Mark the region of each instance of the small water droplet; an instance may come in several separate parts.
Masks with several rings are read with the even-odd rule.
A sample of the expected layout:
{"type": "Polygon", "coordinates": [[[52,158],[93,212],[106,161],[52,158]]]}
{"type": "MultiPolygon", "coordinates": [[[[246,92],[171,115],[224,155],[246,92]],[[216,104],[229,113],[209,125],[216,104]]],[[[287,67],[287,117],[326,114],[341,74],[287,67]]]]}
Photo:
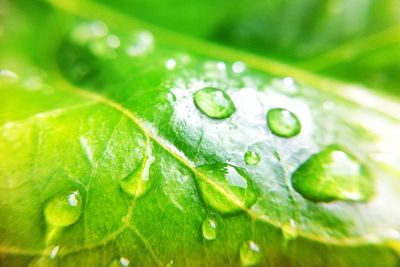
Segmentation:
{"type": "Polygon", "coordinates": [[[197,167],[198,172],[196,176],[198,185],[203,199],[206,203],[208,205],[220,212],[226,214],[230,214],[238,212],[250,207],[256,200],[258,196],[258,193],[249,176],[240,168],[229,164],[219,163],[204,165],[197,167]]]}
{"type": "Polygon", "coordinates": [[[79,44],[83,45],[93,40],[101,38],[107,35],[108,33],[108,28],[106,24],[104,22],[100,21],[94,21],[86,23],[82,23],[75,27],[71,34],[71,40],[76,43],[79,44]]]}
{"type": "Polygon", "coordinates": [[[294,189],[304,197],[314,201],[323,201],[327,202],[335,200],[354,201],[367,201],[373,194],[373,180],[365,166],[361,164],[357,158],[339,146],[335,145],[330,145],[318,153],[313,155],[300,166],[292,175],[292,182],[294,189]]]}
{"type": "Polygon", "coordinates": [[[126,257],[121,257],[121,258],[117,260],[117,259],[113,261],[109,264],[109,267],[125,267],[129,266],[130,262],[126,257]]]}
{"type": "Polygon", "coordinates": [[[10,70],[6,69],[0,69],[0,82],[13,82],[17,80],[18,79],[18,75],[14,72],[10,70]]]}
{"type": "Polygon", "coordinates": [[[115,35],[109,35],[106,40],[107,45],[112,48],[118,48],[120,45],[120,39],[115,35]]]}
{"type": "Polygon", "coordinates": [[[245,163],[248,165],[255,165],[259,163],[261,158],[259,154],[253,151],[250,151],[250,150],[246,152],[244,156],[245,163]]]}
{"type": "Polygon", "coordinates": [[[240,61],[237,61],[232,64],[232,70],[233,72],[238,74],[244,72],[246,68],[246,66],[244,62],[240,61]]]}
{"type": "Polygon", "coordinates": [[[215,220],[216,219],[208,218],[202,222],[202,234],[205,240],[215,240],[217,235],[217,224],[215,220]]]}
{"type": "Polygon", "coordinates": [[[226,66],[224,62],[218,62],[216,65],[217,69],[221,71],[224,71],[226,68],[226,66]]]}
{"type": "Polygon", "coordinates": [[[290,240],[296,238],[298,234],[298,230],[296,222],[292,219],[289,220],[289,221],[282,225],[282,230],[284,237],[286,240],[290,240]]]}
{"type": "Polygon", "coordinates": [[[148,191],[150,187],[150,181],[149,176],[150,172],[150,168],[152,164],[155,160],[155,158],[152,154],[150,145],[147,145],[146,152],[139,166],[127,177],[121,181],[121,187],[124,191],[132,196],[136,197],[140,197],[148,191]]]}
{"type": "Polygon", "coordinates": [[[132,57],[143,56],[147,54],[153,49],[154,43],[154,38],[152,33],[148,31],[140,31],[142,32],[135,33],[133,36],[133,40],[131,44],[127,47],[126,51],[128,55],[132,57]]]}
{"type": "Polygon", "coordinates": [[[299,134],[301,130],[301,124],[299,120],[295,114],[288,110],[281,108],[275,108],[269,110],[267,114],[267,123],[272,133],[280,137],[288,138],[293,137],[299,134]]]}
{"type": "Polygon", "coordinates": [[[290,95],[295,95],[299,93],[299,87],[296,83],[294,79],[290,77],[286,77],[282,79],[277,79],[273,80],[272,85],[283,92],[290,95]]]}
{"type": "Polygon", "coordinates": [[[176,61],[173,59],[168,59],[165,64],[165,67],[169,70],[173,70],[176,66],[176,61]]]}
{"type": "Polygon", "coordinates": [[[60,247],[58,244],[57,246],[56,246],[51,250],[50,255],[49,254],[50,259],[54,259],[57,255],[59,251],[60,247]]]}
{"type": "Polygon", "coordinates": [[[230,117],[236,110],[236,108],[233,102],[227,93],[219,89],[210,87],[206,87],[199,90],[194,93],[194,102],[197,108],[209,117],[217,119],[221,119],[230,117]]]}
{"type": "Polygon", "coordinates": [[[244,266],[252,266],[256,265],[260,263],[262,259],[262,254],[260,248],[256,242],[252,241],[247,241],[242,244],[240,248],[240,256],[241,264],[244,266]]]}
{"type": "Polygon", "coordinates": [[[79,191],[75,191],[68,194],[60,194],[54,197],[49,201],[47,203],[44,210],[44,214],[47,222],[52,225],[60,227],[65,227],[73,224],[80,218],[82,211],[82,202],[81,197],[79,191]]]}

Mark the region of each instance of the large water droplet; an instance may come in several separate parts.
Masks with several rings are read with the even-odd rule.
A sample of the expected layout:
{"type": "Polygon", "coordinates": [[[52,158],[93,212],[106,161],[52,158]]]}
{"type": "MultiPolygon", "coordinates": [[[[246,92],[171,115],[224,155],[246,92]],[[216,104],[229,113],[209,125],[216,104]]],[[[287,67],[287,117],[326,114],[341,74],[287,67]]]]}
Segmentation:
{"type": "Polygon", "coordinates": [[[295,136],[299,134],[301,130],[301,124],[299,120],[295,114],[285,109],[281,108],[275,108],[268,111],[267,116],[267,122],[268,126],[272,132],[274,134],[281,137],[289,138],[295,136]]]}
{"type": "Polygon", "coordinates": [[[262,254],[259,246],[253,241],[247,241],[242,244],[240,248],[240,256],[241,264],[244,266],[252,266],[256,265],[260,263],[262,259],[262,254]]]}
{"type": "Polygon", "coordinates": [[[251,151],[247,151],[244,156],[245,163],[248,165],[255,165],[259,163],[261,158],[260,157],[258,153],[251,151]]]}
{"type": "Polygon", "coordinates": [[[109,265],[109,267],[125,267],[129,266],[130,262],[126,257],[121,257],[120,259],[112,261],[109,265]]]}
{"type": "Polygon", "coordinates": [[[47,203],[44,210],[44,214],[47,222],[53,226],[64,227],[74,224],[80,217],[82,212],[82,202],[81,197],[79,191],[75,191],[67,194],[60,194],[54,197],[49,201],[47,203]]]}
{"type": "Polygon", "coordinates": [[[212,118],[219,119],[227,118],[231,116],[236,110],[235,106],[228,94],[223,91],[219,89],[210,87],[206,87],[195,92],[194,97],[194,102],[198,109],[208,116],[212,118]]]}
{"type": "Polygon", "coordinates": [[[292,182],[294,189],[306,198],[315,201],[324,201],[326,202],[335,200],[354,201],[363,201],[367,200],[372,196],[374,188],[373,180],[365,166],[360,163],[356,157],[347,152],[339,146],[335,145],[330,145],[318,153],[313,155],[298,168],[292,175],[292,182]]]}
{"type": "Polygon", "coordinates": [[[202,233],[203,237],[207,240],[215,240],[217,235],[217,224],[215,220],[216,219],[208,218],[202,222],[202,233]]]}
{"type": "Polygon", "coordinates": [[[141,163],[130,175],[121,181],[121,187],[124,191],[132,196],[136,197],[140,197],[146,193],[150,187],[150,181],[149,176],[150,168],[152,164],[155,160],[155,158],[152,154],[150,145],[147,145],[146,152],[141,163]]]}
{"type": "Polygon", "coordinates": [[[204,201],[208,205],[222,213],[236,213],[251,206],[256,200],[258,196],[258,193],[254,185],[248,175],[240,168],[229,164],[219,163],[204,165],[197,167],[197,172],[196,179],[204,201]]]}

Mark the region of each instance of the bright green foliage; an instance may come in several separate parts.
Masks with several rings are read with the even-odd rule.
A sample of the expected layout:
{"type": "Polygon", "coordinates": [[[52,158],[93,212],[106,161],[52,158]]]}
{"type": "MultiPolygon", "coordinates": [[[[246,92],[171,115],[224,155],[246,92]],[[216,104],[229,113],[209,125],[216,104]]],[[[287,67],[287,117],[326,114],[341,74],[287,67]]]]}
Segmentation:
{"type": "MultiPolygon", "coordinates": [[[[398,163],[400,158],[397,138],[400,134],[399,119],[390,99],[382,99],[366,92],[367,97],[359,99],[348,93],[346,84],[330,83],[333,90],[322,90],[319,86],[330,82],[323,78],[259,57],[171,33],[122,16],[90,1],[54,1],[52,5],[14,1],[6,5],[8,13],[15,21],[6,20],[4,32],[10,39],[2,39],[0,83],[0,266],[236,266],[240,265],[289,266],[397,266],[400,228],[400,192],[398,163]],[[330,202],[313,201],[297,186],[292,186],[292,174],[301,183],[312,176],[299,175],[324,149],[338,143],[346,149],[345,163],[367,167],[369,172],[351,173],[355,185],[346,182],[326,191],[306,188],[308,194],[330,196],[330,202]],[[272,134],[265,115],[275,106],[292,111],[301,123],[301,133],[287,139],[272,134]],[[215,116],[196,103],[195,94],[205,88],[215,88],[224,98],[222,115],[215,116]],[[81,202],[79,213],[62,198],[54,208],[50,202],[79,191],[81,202]],[[360,190],[363,202],[341,197],[348,188],[360,190]],[[257,164],[246,164],[245,154],[250,150],[261,157],[257,164]],[[53,222],[68,218],[68,223],[53,222]],[[385,108],[378,111],[372,103],[385,108]],[[59,224],[57,234],[51,231],[59,224]],[[65,214],[58,218],[54,212],[65,214]]],[[[315,167],[320,173],[316,182],[323,185],[327,178],[342,178],[343,170],[328,177],[331,160],[327,165],[315,167]]]]}

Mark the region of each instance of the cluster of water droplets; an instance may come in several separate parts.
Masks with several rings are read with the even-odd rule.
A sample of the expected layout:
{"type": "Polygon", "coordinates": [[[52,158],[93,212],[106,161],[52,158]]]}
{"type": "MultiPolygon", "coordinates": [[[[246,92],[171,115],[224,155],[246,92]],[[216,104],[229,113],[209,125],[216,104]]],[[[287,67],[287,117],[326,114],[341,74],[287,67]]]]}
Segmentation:
{"type": "Polygon", "coordinates": [[[122,43],[121,39],[117,34],[111,33],[107,25],[101,21],[93,21],[89,22],[85,22],[77,25],[71,33],[70,38],[73,43],[83,46],[87,46],[91,53],[101,58],[107,58],[112,59],[116,58],[119,52],[122,52],[131,57],[141,57],[151,52],[154,47],[154,38],[151,32],[145,30],[132,32],[127,42],[122,43]]]}
{"type": "MultiPolygon", "coordinates": [[[[337,200],[348,201],[364,201],[369,199],[373,192],[373,184],[372,179],[365,167],[357,158],[341,147],[333,145],[328,147],[313,155],[293,172],[291,180],[294,189],[305,198],[316,202],[337,200]]],[[[196,180],[202,199],[207,205],[223,214],[232,214],[249,209],[257,200],[259,193],[257,188],[243,168],[229,163],[214,163],[196,167],[196,180]]],[[[96,21],[79,25],[71,34],[72,40],[81,45],[87,45],[92,53],[100,57],[115,58],[118,50],[123,46],[119,37],[109,33],[109,29],[104,23],[96,21]]],[[[82,212],[82,198],[81,193],[77,190],[56,195],[47,202],[44,209],[44,215],[48,224],[54,227],[63,228],[72,225],[78,221],[82,212]]],[[[211,86],[204,86],[193,93],[193,102],[197,109],[211,119],[218,120],[227,119],[234,115],[237,110],[235,103],[225,89],[211,86]]],[[[302,123],[295,113],[285,108],[276,107],[265,111],[265,127],[274,135],[280,138],[294,138],[302,132],[302,123]]],[[[150,168],[155,159],[152,153],[150,144],[148,145],[139,166],[120,182],[122,190],[126,193],[135,198],[143,196],[150,189],[150,168]]],[[[132,34],[132,43],[124,45],[124,52],[131,57],[141,56],[150,52],[154,45],[154,39],[151,33],[146,31],[142,31],[132,34]]],[[[243,266],[251,266],[259,264],[262,259],[262,252],[260,246],[255,242],[251,240],[242,243],[239,249],[240,260],[243,266]]],[[[214,241],[217,237],[218,224],[216,218],[208,217],[201,222],[201,234],[206,241],[214,241]]],[[[273,81],[274,85],[289,94],[294,94],[298,93],[298,87],[292,78],[285,78],[273,81]]],[[[203,66],[209,73],[213,73],[210,78],[220,77],[227,74],[227,64],[223,62],[214,62],[203,66]]],[[[285,238],[290,239],[296,238],[298,234],[298,227],[296,222],[292,219],[282,225],[282,231],[285,238]]],[[[260,163],[262,156],[255,151],[249,150],[242,155],[245,165],[254,167],[260,163]]],[[[244,62],[238,61],[232,64],[230,71],[234,74],[240,74],[246,71],[246,66],[244,62]]],[[[174,70],[180,61],[174,58],[166,59],[165,66],[166,70],[174,70]]],[[[129,266],[130,262],[125,256],[113,261],[109,266],[129,266]]],[[[19,78],[13,73],[5,70],[0,70],[0,79],[6,79],[10,80],[19,78]]]]}

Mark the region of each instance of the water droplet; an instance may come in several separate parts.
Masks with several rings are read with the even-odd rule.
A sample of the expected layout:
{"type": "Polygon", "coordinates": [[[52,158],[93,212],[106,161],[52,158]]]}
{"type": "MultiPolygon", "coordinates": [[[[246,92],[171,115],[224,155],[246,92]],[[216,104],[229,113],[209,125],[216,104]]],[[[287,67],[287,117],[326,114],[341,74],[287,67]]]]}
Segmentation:
{"type": "Polygon", "coordinates": [[[244,72],[246,68],[246,66],[244,62],[240,61],[237,61],[232,64],[232,70],[233,72],[238,74],[244,72]]]}
{"type": "Polygon", "coordinates": [[[194,97],[194,102],[197,108],[209,117],[217,119],[221,119],[230,117],[236,110],[235,106],[229,95],[222,90],[210,87],[206,87],[195,92],[194,97]]]}
{"type": "Polygon", "coordinates": [[[247,241],[242,244],[240,248],[240,256],[241,264],[244,266],[252,266],[256,265],[260,263],[262,259],[262,254],[259,246],[253,241],[247,241]]]}
{"type": "Polygon", "coordinates": [[[127,47],[126,51],[128,55],[132,57],[143,56],[147,54],[153,49],[154,43],[154,38],[151,32],[147,31],[142,31],[135,34],[134,34],[133,38],[133,42],[127,47]]]}
{"type": "Polygon", "coordinates": [[[49,254],[50,259],[54,259],[57,255],[59,251],[60,247],[58,244],[57,246],[56,246],[51,250],[50,255],[49,254]]]}
{"type": "Polygon", "coordinates": [[[120,259],[112,261],[109,265],[109,267],[125,267],[129,266],[130,262],[126,257],[121,257],[120,259]]]}
{"type": "Polygon", "coordinates": [[[256,200],[258,196],[258,193],[249,176],[240,168],[229,164],[217,163],[213,164],[204,165],[197,167],[198,172],[196,176],[199,188],[203,199],[206,203],[208,205],[222,213],[226,214],[230,214],[238,212],[250,207],[256,200]]]}
{"type": "Polygon", "coordinates": [[[255,165],[259,163],[261,158],[260,157],[258,153],[251,151],[247,151],[244,156],[245,163],[248,165],[255,165]]]}
{"type": "Polygon", "coordinates": [[[54,197],[49,201],[47,203],[44,210],[44,214],[47,222],[52,225],[60,227],[65,227],[73,224],[80,218],[82,211],[82,202],[81,197],[79,191],[75,191],[68,194],[60,194],[54,197]]]}
{"type": "Polygon", "coordinates": [[[217,224],[215,220],[216,219],[208,218],[202,222],[202,233],[203,237],[207,240],[215,240],[217,235],[217,224]]]}
{"type": "Polygon", "coordinates": [[[18,79],[18,75],[14,72],[10,70],[6,69],[0,69],[0,82],[13,82],[17,80],[18,79]]]}
{"type": "Polygon", "coordinates": [[[301,124],[299,120],[295,114],[285,109],[281,108],[275,108],[268,111],[267,116],[267,122],[268,126],[272,132],[274,134],[281,137],[288,138],[293,137],[299,134],[301,130],[301,124]]]}
{"type": "Polygon", "coordinates": [[[169,70],[173,70],[176,66],[176,61],[173,59],[168,59],[165,64],[165,67],[169,70]]]}
{"type": "Polygon", "coordinates": [[[296,83],[294,79],[290,77],[286,77],[282,79],[276,79],[272,81],[272,85],[283,92],[290,95],[295,95],[299,93],[299,87],[296,83]]]}
{"type": "Polygon", "coordinates": [[[152,154],[150,145],[147,145],[146,152],[140,165],[127,177],[121,181],[121,187],[124,191],[132,196],[136,197],[140,197],[146,193],[150,187],[150,183],[149,176],[150,168],[152,164],[155,160],[155,158],[152,154]]]}
{"type": "Polygon", "coordinates": [[[298,230],[296,222],[292,219],[290,219],[290,220],[282,225],[282,230],[284,237],[286,240],[290,240],[296,238],[298,234],[298,230]]]}
{"type": "Polygon", "coordinates": [[[100,21],[94,21],[92,22],[79,24],[72,32],[71,35],[71,40],[76,43],[79,44],[83,45],[93,40],[101,38],[107,35],[108,33],[108,28],[106,24],[104,22],[100,21]]]}
{"type": "Polygon", "coordinates": [[[120,40],[117,36],[113,35],[109,35],[106,40],[107,45],[112,48],[118,48],[120,45],[120,40]]]}
{"type": "Polygon", "coordinates": [[[354,201],[366,201],[373,195],[373,180],[365,166],[360,163],[356,157],[347,152],[339,146],[335,145],[330,145],[318,153],[313,155],[298,168],[292,175],[292,182],[294,189],[304,197],[314,201],[323,201],[327,202],[335,200],[354,201]]]}

